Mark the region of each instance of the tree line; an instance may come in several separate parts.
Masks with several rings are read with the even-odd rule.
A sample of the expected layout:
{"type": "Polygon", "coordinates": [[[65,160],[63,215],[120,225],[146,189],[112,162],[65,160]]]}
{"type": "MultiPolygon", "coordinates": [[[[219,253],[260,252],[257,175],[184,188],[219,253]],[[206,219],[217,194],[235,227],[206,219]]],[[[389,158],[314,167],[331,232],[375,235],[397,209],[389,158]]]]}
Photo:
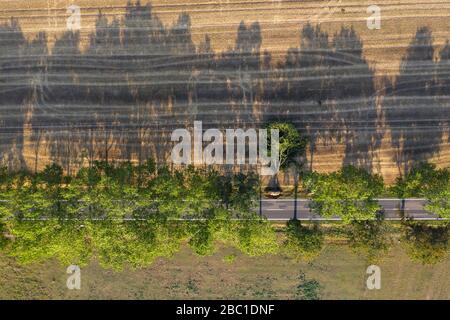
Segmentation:
{"type": "MultiPolygon", "coordinates": [[[[5,167],[0,172],[0,246],[3,252],[26,264],[55,257],[64,263],[86,264],[96,256],[104,267],[120,269],[126,266],[141,267],[151,264],[158,257],[170,257],[186,243],[199,256],[210,255],[217,251],[219,244],[233,247],[250,256],[261,256],[269,254],[282,254],[294,259],[310,261],[319,255],[325,244],[325,238],[330,232],[326,226],[292,219],[285,227],[274,225],[257,214],[257,202],[261,186],[257,174],[225,174],[209,169],[189,167],[173,170],[165,166],[157,166],[152,159],[138,166],[127,163],[114,164],[96,161],[93,166],[80,169],[74,177],[65,175],[62,167],[54,164],[35,174],[25,172],[11,173],[5,167]]],[[[381,259],[393,245],[396,233],[392,225],[385,222],[379,213],[381,209],[374,200],[384,188],[382,179],[363,170],[350,166],[331,174],[308,173],[301,179],[311,201],[311,211],[325,217],[340,216],[344,224],[333,232],[345,237],[353,250],[371,261],[381,259]]],[[[401,241],[411,258],[422,263],[437,263],[447,255],[450,226],[445,220],[439,224],[414,222],[405,217],[401,224],[401,241]]],[[[438,214],[449,214],[449,171],[423,163],[388,191],[402,193],[403,196],[416,195],[430,196],[429,208],[438,208],[438,214]]]]}
{"type": "Polygon", "coordinates": [[[275,63],[270,52],[262,50],[262,30],[258,22],[242,23],[238,26],[235,44],[223,52],[215,52],[207,34],[198,46],[192,41],[191,22],[188,13],[182,13],[172,25],[164,25],[154,13],[150,4],[128,2],[123,17],[110,19],[100,11],[86,48],[82,50],[79,32],[68,31],[57,38],[52,49],[47,48],[48,36],[41,31],[31,40],[26,39],[17,20],[13,19],[0,25],[0,149],[3,163],[11,168],[26,168],[24,150],[33,153],[35,172],[40,166],[40,150],[44,147],[51,160],[62,164],[65,171],[71,173],[87,162],[91,165],[97,160],[136,160],[141,165],[149,156],[164,163],[171,148],[169,134],[173,129],[192,124],[194,120],[202,120],[206,131],[209,127],[225,128],[259,126],[274,121],[290,121],[310,140],[310,166],[313,170],[314,154],[319,143],[343,143],[345,147],[344,165],[355,165],[373,169],[373,152],[380,148],[385,128],[390,128],[394,158],[401,173],[408,171],[417,161],[424,161],[438,153],[448,130],[449,108],[449,43],[439,49],[434,47],[431,31],[425,27],[417,30],[402,60],[400,74],[394,79],[376,76],[363,55],[363,42],[352,27],[344,27],[332,35],[309,23],[303,26],[298,47],[288,49],[283,59],[275,63]]]}

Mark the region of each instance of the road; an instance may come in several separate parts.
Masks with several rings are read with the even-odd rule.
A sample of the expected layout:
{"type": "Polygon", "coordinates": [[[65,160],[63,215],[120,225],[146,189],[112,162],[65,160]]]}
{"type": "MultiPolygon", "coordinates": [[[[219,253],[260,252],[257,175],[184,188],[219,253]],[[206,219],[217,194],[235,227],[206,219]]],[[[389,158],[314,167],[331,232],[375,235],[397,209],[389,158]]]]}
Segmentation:
{"type": "MultiPolygon", "coordinates": [[[[294,199],[262,199],[262,215],[271,221],[288,221],[294,218],[294,199]]],[[[424,207],[427,201],[423,199],[406,199],[405,204],[405,216],[417,220],[445,220],[425,210],[424,207]]],[[[297,218],[300,220],[310,221],[308,220],[319,221],[340,221],[340,217],[326,218],[313,214],[308,207],[310,200],[306,199],[298,199],[297,204],[297,218]]],[[[399,199],[377,199],[382,208],[386,220],[401,220],[400,212],[401,200],[399,199]]],[[[254,208],[255,212],[259,212],[259,208],[254,208]]],[[[9,200],[0,200],[0,202],[6,202],[9,200]]],[[[46,220],[46,218],[42,218],[39,220],[46,220]]],[[[126,220],[136,220],[131,218],[126,220]]],[[[185,218],[180,219],[184,220],[185,218]]]]}
{"type": "MultiPolygon", "coordinates": [[[[294,199],[264,199],[262,202],[262,214],[270,220],[275,221],[286,221],[292,219],[294,216],[294,199]]],[[[416,220],[438,220],[439,218],[435,215],[426,211],[424,207],[426,200],[420,199],[407,199],[405,202],[405,213],[407,217],[410,217],[416,220]]],[[[378,201],[384,210],[386,220],[401,220],[399,209],[401,204],[401,199],[379,199],[378,201]]],[[[339,217],[328,219],[312,214],[308,207],[309,200],[305,199],[298,199],[297,207],[299,220],[336,220],[340,220],[339,217]]]]}

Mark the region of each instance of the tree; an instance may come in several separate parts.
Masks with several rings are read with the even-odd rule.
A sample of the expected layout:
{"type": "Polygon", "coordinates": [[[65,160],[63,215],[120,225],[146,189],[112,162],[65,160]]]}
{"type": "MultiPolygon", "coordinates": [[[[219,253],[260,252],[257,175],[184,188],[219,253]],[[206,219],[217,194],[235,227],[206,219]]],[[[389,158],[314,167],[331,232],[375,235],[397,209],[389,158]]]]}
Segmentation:
{"type": "Polygon", "coordinates": [[[389,226],[381,219],[378,219],[374,221],[354,221],[348,226],[347,233],[350,247],[355,253],[363,255],[369,263],[374,263],[379,261],[389,250],[392,244],[392,240],[389,234],[390,230],[389,226]]]}
{"type": "Polygon", "coordinates": [[[44,182],[49,186],[59,186],[63,181],[63,168],[54,162],[53,164],[49,165],[46,166],[42,173],[39,175],[43,181],[44,182]]]}
{"type": "Polygon", "coordinates": [[[209,219],[205,221],[197,222],[193,221],[189,223],[189,232],[191,236],[189,241],[189,245],[194,252],[200,256],[205,256],[212,255],[215,251],[215,241],[214,234],[213,225],[209,219]]]}
{"type": "Polygon", "coordinates": [[[357,168],[353,166],[347,166],[338,171],[328,174],[320,174],[316,172],[306,175],[304,182],[305,187],[308,192],[311,199],[310,208],[313,212],[325,218],[340,217],[344,222],[349,223],[356,220],[371,220],[375,218],[380,209],[380,206],[375,199],[378,196],[383,192],[384,186],[383,180],[381,176],[370,173],[363,169],[357,168]]]}
{"type": "Polygon", "coordinates": [[[402,212],[404,212],[405,199],[408,197],[415,197],[419,198],[423,197],[427,199],[426,209],[436,214],[442,218],[450,218],[450,170],[447,168],[441,169],[437,169],[434,164],[426,163],[420,163],[409,170],[405,176],[398,177],[395,185],[391,188],[392,192],[402,199],[402,212]]]}
{"type": "Polygon", "coordinates": [[[188,221],[185,223],[189,239],[188,243],[192,250],[199,256],[206,256],[211,255],[215,252],[217,248],[216,246],[217,242],[223,241],[223,235],[225,231],[229,226],[231,222],[230,216],[227,211],[221,208],[215,208],[209,210],[204,220],[196,221],[188,221]]]}
{"type": "Polygon", "coordinates": [[[9,211],[8,207],[9,196],[11,195],[12,181],[11,177],[6,167],[0,167],[0,251],[6,246],[7,242],[6,234],[8,230],[7,225],[7,219],[12,217],[12,212],[9,211]]]}
{"type": "Polygon", "coordinates": [[[252,172],[246,174],[241,173],[237,173],[233,176],[232,187],[232,192],[230,198],[230,204],[229,209],[239,217],[251,217],[256,206],[256,202],[258,194],[258,188],[259,184],[258,177],[252,172]]]}
{"type": "Polygon", "coordinates": [[[278,245],[275,231],[271,224],[266,220],[260,219],[258,216],[244,220],[238,221],[232,221],[228,224],[227,224],[222,232],[222,238],[225,242],[225,243],[235,247],[245,254],[251,256],[261,256],[269,254],[275,254],[278,250],[278,245]]]}
{"type": "Polygon", "coordinates": [[[91,240],[100,263],[103,267],[121,271],[126,267],[137,268],[146,267],[150,265],[159,257],[171,258],[174,253],[178,251],[184,238],[183,228],[176,222],[171,222],[164,219],[157,218],[137,221],[109,220],[110,219],[89,223],[88,227],[91,235],[91,240]]]}
{"type": "Polygon", "coordinates": [[[58,199],[59,188],[57,187],[50,191],[51,193],[45,188],[43,184],[38,183],[38,178],[27,176],[19,176],[15,182],[15,186],[9,194],[9,198],[6,207],[8,212],[7,216],[18,219],[41,219],[53,215],[62,211],[55,210],[58,204],[55,199],[58,199]]]}
{"type": "Polygon", "coordinates": [[[297,260],[303,260],[310,261],[319,255],[323,247],[324,237],[317,225],[315,225],[311,228],[302,225],[300,221],[296,220],[291,220],[287,223],[286,234],[286,238],[282,247],[283,252],[289,256],[297,260]]]}
{"type": "MultiPolygon", "coordinates": [[[[297,219],[297,206],[298,188],[299,174],[303,164],[301,157],[305,155],[307,140],[303,138],[293,124],[289,123],[274,122],[269,124],[267,127],[269,137],[271,130],[279,130],[279,166],[281,170],[286,170],[292,166],[294,170],[294,191],[295,195],[294,208],[294,218],[297,219]]],[[[277,175],[273,179],[276,189],[280,189],[277,175]]],[[[269,150],[271,150],[270,145],[271,141],[270,137],[268,143],[269,150]]],[[[271,188],[270,185],[269,188],[269,192],[271,188]]]]}
{"type": "MultiPolygon", "coordinates": [[[[5,224],[2,220],[0,223],[0,252],[2,252],[8,243],[8,240],[6,236],[7,229],[5,224]]],[[[3,218],[0,213],[0,219],[4,219],[3,218]]]]}
{"type": "Polygon", "coordinates": [[[425,206],[425,209],[437,215],[442,218],[449,219],[450,217],[450,186],[448,176],[446,180],[443,184],[437,183],[433,184],[433,187],[425,193],[425,198],[426,196],[428,202],[425,206]]]}
{"type": "Polygon", "coordinates": [[[92,257],[93,251],[90,241],[89,231],[85,227],[85,223],[79,220],[62,220],[49,217],[42,221],[37,220],[29,221],[16,219],[11,222],[10,231],[11,235],[14,239],[7,248],[6,253],[11,256],[17,258],[19,262],[26,264],[41,262],[51,258],[55,258],[63,264],[66,265],[74,264],[82,266],[87,264],[92,257]]]}
{"type": "Polygon", "coordinates": [[[279,130],[279,161],[280,169],[284,169],[288,168],[291,164],[299,164],[299,160],[298,158],[304,154],[307,142],[306,139],[302,138],[300,134],[293,124],[289,123],[275,122],[271,123],[267,126],[268,136],[268,149],[270,150],[271,143],[270,134],[271,130],[279,130]]]}
{"type": "Polygon", "coordinates": [[[403,225],[403,230],[402,243],[409,257],[414,261],[427,265],[433,265],[445,258],[449,251],[448,246],[450,229],[448,223],[440,225],[428,225],[425,223],[410,221],[406,221],[403,225]]]}
{"type": "Polygon", "coordinates": [[[127,266],[132,268],[145,267],[151,264],[157,257],[170,257],[179,250],[181,243],[185,238],[183,225],[176,222],[172,222],[158,216],[142,220],[129,221],[125,219],[118,219],[113,216],[105,217],[96,220],[79,217],[70,219],[59,219],[52,217],[48,217],[44,220],[27,220],[15,219],[11,221],[9,233],[14,240],[10,242],[6,249],[7,254],[16,258],[22,263],[31,263],[40,262],[52,258],[56,259],[65,265],[74,264],[85,265],[94,258],[98,260],[103,267],[121,271],[127,266]]]}
{"type": "Polygon", "coordinates": [[[14,195],[15,194],[14,190],[16,186],[14,184],[15,180],[13,176],[6,167],[0,167],[0,220],[2,224],[7,218],[13,217],[13,212],[11,212],[9,202],[14,195]]]}
{"type": "Polygon", "coordinates": [[[144,194],[149,204],[150,213],[155,214],[162,215],[167,217],[180,218],[184,212],[184,210],[189,203],[185,201],[179,201],[185,198],[184,197],[186,191],[183,174],[182,172],[178,171],[171,172],[167,167],[162,167],[157,169],[157,175],[148,182],[148,187],[144,190],[144,194]]]}

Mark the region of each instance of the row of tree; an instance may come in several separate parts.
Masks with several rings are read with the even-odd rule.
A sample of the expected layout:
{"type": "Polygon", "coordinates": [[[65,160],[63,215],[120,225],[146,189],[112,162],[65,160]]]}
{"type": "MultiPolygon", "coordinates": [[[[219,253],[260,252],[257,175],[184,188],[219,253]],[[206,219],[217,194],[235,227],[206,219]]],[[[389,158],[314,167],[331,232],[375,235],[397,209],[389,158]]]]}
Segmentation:
{"type": "Polygon", "coordinates": [[[34,170],[38,169],[42,148],[69,173],[84,162],[116,159],[137,160],[141,163],[151,156],[163,163],[171,146],[169,135],[173,129],[192,124],[193,120],[202,120],[205,127],[229,128],[263,125],[274,120],[292,122],[310,140],[311,168],[318,143],[339,142],[345,144],[345,163],[372,168],[372,152],[380,147],[386,128],[390,129],[395,156],[400,172],[407,171],[416,161],[428,159],[439,151],[447,130],[450,110],[448,104],[450,59],[448,42],[436,55],[431,30],[420,28],[410,44],[401,65],[400,75],[394,79],[376,78],[363,55],[363,43],[353,28],[345,27],[331,36],[318,26],[303,25],[299,47],[288,49],[284,59],[274,63],[270,52],[262,51],[262,31],[258,22],[239,24],[235,45],[220,53],[214,52],[208,35],[197,47],[192,40],[189,14],[182,13],[173,25],[164,26],[149,5],[127,3],[124,18],[110,20],[100,12],[86,49],[81,50],[80,33],[69,31],[57,38],[50,52],[47,35],[41,32],[32,40],[25,39],[17,19],[0,25],[0,150],[3,162],[10,167],[26,168],[24,150],[34,151],[34,170]],[[26,147],[24,131],[30,140],[26,147]],[[377,104],[382,104],[381,113],[377,104]]]}
{"type": "Polygon", "coordinates": [[[421,163],[410,170],[405,176],[397,178],[396,185],[385,187],[382,177],[362,169],[351,166],[347,166],[340,170],[329,174],[322,174],[315,172],[306,174],[304,178],[304,186],[312,201],[311,206],[312,211],[324,217],[338,216],[348,223],[355,220],[366,220],[375,219],[382,209],[376,199],[384,195],[391,195],[402,200],[399,211],[405,218],[405,198],[424,198],[428,201],[424,209],[442,218],[450,219],[450,169],[437,169],[435,165],[427,163],[421,163]]]}
{"type": "MultiPolygon", "coordinates": [[[[213,169],[197,168],[190,166],[172,170],[166,166],[159,167],[150,159],[142,165],[134,165],[128,162],[116,165],[104,162],[95,162],[93,166],[80,169],[76,176],[65,176],[62,167],[56,164],[49,165],[41,172],[33,174],[26,172],[12,173],[4,167],[0,171],[0,186],[1,210],[3,217],[17,217],[28,219],[55,217],[63,219],[84,217],[115,218],[146,218],[156,215],[162,215],[166,219],[194,218],[198,219],[209,218],[209,211],[219,208],[229,211],[232,218],[252,218],[256,213],[258,198],[262,196],[260,177],[255,173],[222,173],[213,169]]],[[[450,169],[438,169],[434,164],[422,163],[397,180],[395,185],[386,187],[381,176],[353,166],[347,166],[338,171],[327,174],[315,172],[299,173],[304,192],[310,200],[310,208],[312,212],[325,218],[340,217],[346,223],[363,220],[374,220],[383,210],[376,199],[386,195],[391,195],[403,201],[398,211],[404,216],[404,200],[408,198],[425,198],[427,202],[424,208],[442,218],[450,218],[450,169]]]]}
{"type": "MultiPolygon", "coordinates": [[[[12,174],[6,168],[0,171],[0,205],[1,247],[24,263],[55,257],[66,263],[87,263],[93,256],[98,257],[104,266],[119,269],[128,264],[135,267],[147,265],[159,257],[169,257],[178,250],[183,243],[188,243],[195,253],[202,256],[214,253],[219,243],[232,246],[249,255],[256,256],[280,252],[296,259],[312,260],[322,251],[327,230],[313,224],[303,224],[293,219],[281,231],[255,213],[260,184],[257,175],[240,173],[224,175],[212,170],[189,167],[177,170],[157,166],[152,159],[137,167],[127,163],[115,165],[97,161],[91,168],[82,168],[75,177],[65,176],[60,165],[50,165],[37,174],[21,173],[12,174]]],[[[311,210],[326,217],[341,216],[345,224],[342,228],[352,248],[372,261],[384,256],[393,242],[391,227],[378,214],[380,209],[374,200],[383,190],[382,179],[361,169],[346,167],[335,173],[327,174],[309,173],[302,178],[312,201],[311,210]]],[[[403,243],[413,259],[426,263],[438,263],[448,252],[449,224],[427,225],[404,219],[403,224],[403,243]]],[[[435,200],[449,190],[449,172],[424,163],[391,188],[392,192],[408,196],[426,195],[435,200]]],[[[428,204],[448,212],[448,195],[428,204]]]]}
{"type": "Polygon", "coordinates": [[[12,174],[5,167],[1,172],[1,187],[2,211],[6,217],[18,217],[22,219],[42,219],[54,217],[61,219],[76,219],[85,217],[105,219],[120,218],[129,218],[144,219],[160,215],[166,219],[194,218],[199,219],[208,217],[210,211],[217,208],[227,210],[239,217],[252,217],[258,194],[259,178],[254,174],[221,174],[213,170],[190,167],[178,170],[170,170],[167,166],[157,167],[152,159],[142,165],[135,166],[130,163],[123,163],[116,165],[104,162],[95,162],[92,167],[83,168],[73,177],[64,175],[62,167],[55,164],[47,166],[42,172],[31,174],[24,172],[12,174]]]}
{"type": "Polygon", "coordinates": [[[104,220],[81,219],[73,220],[48,219],[44,221],[40,220],[11,220],[2,224],[2,233],[0,239],[0,253],[15,257],[20,262],[26,264],[40,262],[50,259],[56,259],[66,265],[74,264],[85,265],[96,258],[105,268],[120,270],[126,267],[138,268],[150,265],[158,258],[170,258],[185,245],[189,246],[194,253],[200,256],[210,256],[224,246],[232,247],[249,256],[262,256],[272,254],[279,254],[300,261],[310,262],[320,255],[328,241],[337,235],[346,240],[352,251],[371,263],[379,262],[386,257],[392,247],[399,241],[411,260],[423,264],[436,264],[448,256],[450,227],[449,223],[431,224],[422,222],[404,221],[398,231],[393,225],[381,220],[371,221],[356,221],[338,230],[329,230],[329,227],[316,224],[304,224],[296,220],[289,221],[285,227],[276,226],[263,219],[231,220],[224,213],[208,220],[184,221],[165,220],[158,217],[141,220],[108,219],[104,220]]]}
{"type": "Polygon", "coordinates": [[[91,168],[82,168],[75,177],[64,176],[62,167],[55,164],[36,174],[20,173],[11,175],[5,168],[1,173],[1,210],[3,233],[10,241],[2,241],[7,253],[26,263],[39,261],[50,258],[56,258],[65,263],[87,264],[95,255],[105,267],[120,269],[125,266],[140,267],[151,264],[157,257],[169,257],[179,250],[182,243],[187,243],[198,255],[210,255],[216,250],[215,242],[219,240],[233,246],[250,255],[259,255],[272,252],[275,232],[266,221],[255,218],[254,207],[256,201],[258,178],[251,174],[247,175],[241,174],[221,175],[215,171],[192,168],[173,171],[166,167],[157,167],[152,159],[136,167],[128,163],[114,165],[97,161],[91,168]],[[238,222],[231,218],[242,218],[238,222]]]}

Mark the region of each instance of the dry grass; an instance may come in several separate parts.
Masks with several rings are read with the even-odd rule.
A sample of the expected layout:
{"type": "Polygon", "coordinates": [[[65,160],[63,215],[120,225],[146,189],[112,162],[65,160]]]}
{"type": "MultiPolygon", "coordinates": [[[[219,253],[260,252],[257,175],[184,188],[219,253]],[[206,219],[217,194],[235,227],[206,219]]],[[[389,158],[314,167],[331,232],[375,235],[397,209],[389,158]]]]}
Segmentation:
{"type": "Polygon", "coordinates": [[[31,266],[20,266],[11,259],[2,256],[0,262],[0,299],[203,299],[293,299],[299,271],[305,272],[308,278],[317,279],[323,287],[323,298],[330,299],[450,299],[450,258],[434,266],[424,266],[412,263],[399,247],[393,249],[380,265],[382,272],[382,289],[378,291],[370,291],[365,288],[367,262],[355,255],[342,245],[328,245],[323,252],[312,264],[298,263],[284,257],[276,256],[257,258],[246,257],[228,249],[223,249],[211,257],[201,258],[193,255],[189,249],[184,249],[171,260],[160,260],[150,267],[140,270],[117,273],[103,269],[94,263],[82,270],[82,288],[79,292],[66,290],[65,284],[67,277],[64,267],[53,261],[31,266]],[[224,257],[234,253],[237,257],[233,263],[224,262],[224,257]]]}

